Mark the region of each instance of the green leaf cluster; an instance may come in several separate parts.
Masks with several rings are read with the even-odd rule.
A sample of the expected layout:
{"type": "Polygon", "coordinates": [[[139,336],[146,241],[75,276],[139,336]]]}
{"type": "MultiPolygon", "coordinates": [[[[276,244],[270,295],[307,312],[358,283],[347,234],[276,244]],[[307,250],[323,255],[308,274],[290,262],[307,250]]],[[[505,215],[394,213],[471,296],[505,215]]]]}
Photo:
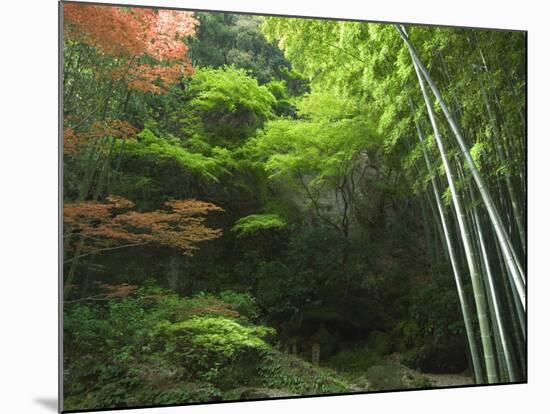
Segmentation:
{"type": "Polygon", "coordinates": [[[278,214],[265,214],[255,214],[240,218],[232,228],[232,231],[236,232],[239,238],[240,237],[251,235],[263,230],[276,229],[281,229],[287,226],[287,224],[278,214]]]}

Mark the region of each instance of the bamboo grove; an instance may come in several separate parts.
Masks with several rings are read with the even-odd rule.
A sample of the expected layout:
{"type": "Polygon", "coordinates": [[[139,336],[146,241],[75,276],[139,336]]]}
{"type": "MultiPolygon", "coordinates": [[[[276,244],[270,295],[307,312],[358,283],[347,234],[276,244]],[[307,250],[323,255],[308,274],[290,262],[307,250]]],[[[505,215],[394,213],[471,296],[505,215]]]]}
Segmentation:
{"type": "MultiPolygon", "coordinates": [[[[525,170],[525,73],[524,36],[519,33],[512,35],[488,31],[469,33],[465,30],[411,28],[409,34],[402,24],[391,27],[359,24],[304,21],[290,23],[272,18],[269,24],[273,38],[282,37],[280,43],[290,56],[312,49],[323,50],[340,70],[348,72],[346,83],[333,82],[339,93],[360,96],[372,105],[378,106],[382,95],[387,93],[380,116],[386,122],[379,129],[389,136],[385,143],[388,154],[406,150],[405,155],[400,155],[408,167],[407,178],[432,218],[429,223],[434,260],[445,260],[451,263],[469,344],[471,360],[477,384],[525,380],[525,306],[526,260],[525,209],[526,191],[525,170]],[[297,38],[303,30],[319,33],[314,45],[297,38]],[[507,53],[514,57],[513,64],[500,65],[501,55],[507,53]],[[382,65],[396,65],[391,72],[382,65]],[[359,79],[351,79],[359,73],[359,79]]],[[[313,70],[306,51],[303,69],[313,70]]],[[[333,66],[322,71],[330,79],[333,66]]]]}
{"type": "MultiPolygon", "coordinates": [[[[355,369],[373,382],[369,369],[395,351],[415,367],[425,348],[437,353],[458,342],[476,385],[526,381],[526,67],[525,33],[517,32],[246,15],[64,4],[63,128],[64,178],[63,262],[69,407],[90,408],[204,401],[233,398],[236,385],[223,378],[224,368],[233,373],[240,356],[256,351],[252,383],[264,388],[285,389],[290,395],[330,393],[364,389],[338,376],[338,369],[355,369]],[[317,359],[318,368],[301,368],[300,379],[275,381],[269,364],[286,364],[285,348],[303,359],[317,359]],[[123,332],[136,324],[126,340],[113,331],[110,354],[101,346],[90,348],[82,338],[102,344],[101,336],[112,328],[99,327],[103,317],[123,332]],[[141,387],[137,399],[105,394],[115,377],[120,387],[141,387]],[[169,378],[191,385],[183,391],[161,391],[150,378],[169,378]],[[374,337],[387,338],[387,348],[370,345],[374,337]],[[138,366],[155,372],[145,379],[138,366]],[[103,361],[93,368],[89,356],[103,361]],[[196,364],[194,371],[176,367],[196,364]]],[[[423,387],[423,381],[393,387],[423,387]]]]}
{"type": "Polygon", "coordinates": [[[353,96],[358,92],[367,105],[382,106],[380,131],[388,135],[385,144],[387,153],[408,152],[402,158],[408,168],[408,178],[431,217],[430,223],[435,260],[445,260],[451,263],[467,335],[476,383],[495,383],[525,379],[526,234],[525,209],[526,198],[525,97],[525,37],[520,33],[512,34],[494,31],[471,32],[458,29],[410,28],[410,34],[403,25],[386,26],[306,21],[289,22],[273,18],[267,24],[273,39],[280,37],[280,43],[290,57],[305,53],[304,70],[314,73],[313,58],[307,52],[322,49],[323,56],[314,58],[332,62],[321,72],[331,79],[340,93],[353,96]],[[503,55],[512,56],[513,62],[500,63],[503,55]],[[336,76],[331,65],[339,65],[336,76]]]}

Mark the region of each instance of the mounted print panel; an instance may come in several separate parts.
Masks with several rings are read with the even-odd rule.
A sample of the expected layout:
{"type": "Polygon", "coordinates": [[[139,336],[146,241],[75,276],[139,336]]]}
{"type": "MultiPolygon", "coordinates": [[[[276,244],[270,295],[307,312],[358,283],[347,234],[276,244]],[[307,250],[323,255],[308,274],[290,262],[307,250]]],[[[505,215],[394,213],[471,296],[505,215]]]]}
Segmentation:
{"type": "Polygon", "coordinates": [[[62,366],[62,406],[64,412],[283,398],[517,383],[526,382],[526,32],[146,7],[61,2],[62,186],[63,211],[61,284],[62,366]]]}

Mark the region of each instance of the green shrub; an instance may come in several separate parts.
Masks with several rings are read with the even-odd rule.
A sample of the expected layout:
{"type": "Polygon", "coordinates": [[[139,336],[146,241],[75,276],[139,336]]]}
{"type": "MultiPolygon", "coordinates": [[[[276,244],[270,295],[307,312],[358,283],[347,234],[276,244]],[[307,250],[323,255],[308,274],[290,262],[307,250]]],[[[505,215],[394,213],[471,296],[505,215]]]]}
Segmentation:
{"type": "Polygon", "coordinates": [[[256,214],[250,215],[240,218],[232,228],[232,231],[237,232],[237,237],[241,237],[255,234],[259,231],[273,229],[283,229],[287,224],[278,214],[265,214],[256,214]]]}
{"type": "Polygon", "coordinates": [[[197,316],[222,316],[226,318],[236,319],[240,317],[241,315],[235,308],[234,304],[226,302],[210,294],[201,293],[193,297],[181,299],[179,297],[175,310],[173,321],[178,321],[197,316]]]}
{"type": "Polygon", "coordinates": [[[348,388],[347,384],[340,378],[332,370],[311,364],[297,357],[280,353],[276,351],[269,351],[264,353],[263,357],[263,361],[258,367],[258,373],[260,385],[269,388],[289,390],[292,393],[300,395],[307,395],[337,393],[345,392],[348,388]]]}
{"type": "Polygon", "coordinates": [[[433,338],[437,341],[441,339],[444,340],[451,337],[460,337],[464,335],[464,325],[459,310],[460,308],[456,291],[451,278],[444,280],[440,277],[436,277],[433,284],[420,287],[416,290],[413,303],[410,307],[408,313],[413,321],[417,324],[419,332],[416,332],[425,337],[433,338]]]}
{"type": "Polygon", "coordinates": [[[400,365],[392,364],[382,364],[380,365],[374,365],[368,369],[366,375],[373,389],[378,391],[385,390],[398,390],[411,388],[408,381],[413,379],[409,377],[409,370],[400,365]]]}
{"type": "Polygon", "coordinates": [[[159,324],[154,334],[168,339],[174,342],[175,345],[182,344],[196,348],[196,352],[209,352],[221,355],[226,358],[231,358],[241,351],[248,349],[266,349],[267,345],[264,338],[275,333],[274,329],[261,326],[244,326],[233,320],[225,317],[217,316],[199,316],[181,322],[173,323],[166,321],[159,324]]]}
{"type": "Polygon", "coordinates": [[[366,372],[367,369],[376,364],[377,364],[380,359],[379,355],[373,351],[360,349],[354,349],[348,350],[341,351],[332,357],[328,362],[328,365],[339,371],[355,374],[360,374],[366,372]]]}
{"type": "Polygon", "coordinates": [[[222,371],[233,365],[237,357],[255,354],[271,348],[265,340],[275,331],[268,327],[252,325],[244,314],[257,315],[253,299],[249,295],[226,291],[222,294],[228,302],[210,294],[204,294],[183,298],[168,290],[154,287],[141,288],[134,296],[123,299],[90,304],[78,303],[66,305],[64,317],[65,368],[64,373],[66,408],[77,410],[101,407],[111,408],[135,405],[168,404],[203,401],[211,401],[222,397],[217,386],[222,371]],[[242,315],[236,308],[244,310],[242,315]]]}
{"type": "Polygon", "coordinates": [[[220,299],[225,303],[233,306],[235,310],[245,317],[250,320],[255,320],[259,314],[259,310],[254,297],[249,293],[236,292],[231,290],[223,290],[219,295],[220,299]]]}
{"type": "Polygon", "coordinates": [[[367,342],[368,349],[371,350],[380,355],[386,355],[390,353],[391,349],[391,339],[389,335],[383,332],[379,331],[374,331],[369,334],[367,342]]]}

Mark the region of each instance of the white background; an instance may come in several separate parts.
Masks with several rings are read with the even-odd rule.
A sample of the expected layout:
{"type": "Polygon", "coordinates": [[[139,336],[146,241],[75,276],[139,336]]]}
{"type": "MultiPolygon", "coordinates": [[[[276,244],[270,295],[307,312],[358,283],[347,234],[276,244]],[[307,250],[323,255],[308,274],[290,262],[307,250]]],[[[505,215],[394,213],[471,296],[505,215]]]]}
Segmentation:
{"type": "MultiPolygon", "coordinates": [[[[11,0],[2,4],[0,63],[0,198],[0,323],[0,396],[0,413],[51,413],[56,410],[57,392],[57,25],[57,2],[53,0],[11,0]]],[[[451,2],[419,0],[330,1],[292,0],[142,0],[138,3],[195,8],[287,14],[525,29],[529,30],[529,137],[528,141],[529,195],[529,287],[528,292],[529,337],[529,384],[523,385],[290,400],[124,411],[130,413],[277,413],[281,412],[336,413],[391,412],[422,413],[474,413],[488,410],[501,413],[548,412],[549,377],[548,354],[550,349],[548,327],[549,276],[545,262],[549,255],[547,202],[549,150],[547,120],[550,115],[548,104],[549,38],[548,17],[542,1],[464,0],[451,2]]]]}

